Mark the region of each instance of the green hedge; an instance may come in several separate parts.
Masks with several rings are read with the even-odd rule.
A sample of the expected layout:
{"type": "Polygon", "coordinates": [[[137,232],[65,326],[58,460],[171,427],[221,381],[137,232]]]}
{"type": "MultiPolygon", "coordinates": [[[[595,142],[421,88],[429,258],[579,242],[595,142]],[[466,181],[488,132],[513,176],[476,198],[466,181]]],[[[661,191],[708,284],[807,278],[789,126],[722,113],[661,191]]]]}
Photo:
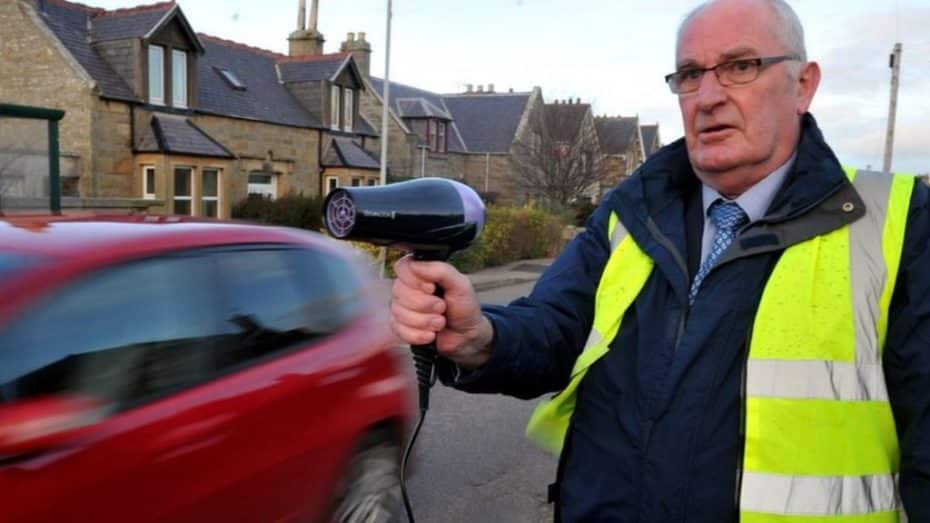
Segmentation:
{"type": "Polygon", "coordinates": [[[291,227],[320,231],[323,226],[322,219],[322,198],[318,196],[305,196],[301,194],[291,193],[275,200],[259,197],[250,197],[240,201],[232,207],[231,214],[233,218],[291,227]]]}

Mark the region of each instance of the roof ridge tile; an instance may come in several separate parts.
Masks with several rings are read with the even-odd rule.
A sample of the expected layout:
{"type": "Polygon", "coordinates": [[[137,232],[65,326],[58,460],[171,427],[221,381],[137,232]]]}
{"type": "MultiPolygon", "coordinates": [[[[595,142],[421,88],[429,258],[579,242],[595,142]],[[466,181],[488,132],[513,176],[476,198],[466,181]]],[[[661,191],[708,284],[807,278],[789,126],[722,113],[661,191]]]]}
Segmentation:
{"type": "Polygon", "coordinates": [[[266,56],[277,59],[284,57],[286,56],[276,52],[242,43],[199,32],[196,35],[200,38],[222,45],[260,54],[266,56]]]}
{"type": "Polygon", "coordinates": [[[90,14],[97,14],[106,12],[106,10],[104,9],[66,0],[44,0],[48,3],[54,4],[62,7],[78,9],[90,14]]]}
{"type": "Polygon", "coordinates": [[[175,0],[171,0],[153,4],[141,5],[127,8],[123,8],[112,10],[100,10],[93,16],[96,18],[102,17],[130,15],[139,13],[166,10],[167,11],[176,5],[175,0]]]}

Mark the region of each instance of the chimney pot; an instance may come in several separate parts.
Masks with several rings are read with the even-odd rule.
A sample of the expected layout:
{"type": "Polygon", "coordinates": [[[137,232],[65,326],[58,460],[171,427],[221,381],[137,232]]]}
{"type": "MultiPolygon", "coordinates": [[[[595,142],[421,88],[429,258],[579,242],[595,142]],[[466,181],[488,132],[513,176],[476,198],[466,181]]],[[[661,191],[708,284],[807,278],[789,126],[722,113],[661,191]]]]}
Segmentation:
{"type": "Polygon", "coordinates": [[[347,35],[347,42],[354,42],[355,40],[355,33],[353,32],[348,32],[347,35]]]}
{"type": "Polygon", "coordinates": [[[511,93],[515,92],[513,91],[515,90],[511,87],[512,88],[509,88],[508,92],[511,93]]]}
{"type": "Polygon", "coordinates": [[[580,97],[578,98],[576,98],[576,104],[580,105],[581,104],[581,100],[580,97]]]}
{"type": "Polygon", "coordinates": [[[473,91],[473,84],[469,84],[471,83],[467,84],[466,85],[466,93],[472,93],[473,91]]]}
{"type": "Polygon", "coordinates": [[[365,42],[366,40],[366,32],[359,32],[358,35],[358,40],[361,42],[365,42]]]}
{"type": "Polygon", "coordinates": [[[483,84],[479,84],[477,87],[477,91],[478,93],[482,93],[484,92],[484,88],[483,84]]]}
{"type": "Polygon", "coordinates": [[[488,92],[490,93],[494,93],[494,85],[493,83],[489,83],[488,86],[488,92]]]}

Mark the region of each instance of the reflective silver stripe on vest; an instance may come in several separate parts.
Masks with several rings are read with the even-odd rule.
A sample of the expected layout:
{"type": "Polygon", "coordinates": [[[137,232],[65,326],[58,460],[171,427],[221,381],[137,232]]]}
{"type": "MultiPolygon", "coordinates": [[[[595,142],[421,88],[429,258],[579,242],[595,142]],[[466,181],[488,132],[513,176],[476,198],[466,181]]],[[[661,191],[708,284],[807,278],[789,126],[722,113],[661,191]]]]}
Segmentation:
{"type": "Polygon", "coordinates": [[[629,233],[618,217],[613,233],[610,239],[611,253],[616,250],[629,233]]]}
{"type": "Polygon", "coordinates": [[[888,401],[888,397],[883,370],[881,363],[875,363],[858,365],[854,363],[810,360],[760,360],[749,358],[748,369],[747,391],[749,396],[767,398],[812,399],[850,401],[888,401]]]}
{"type": "Polygon", "coordinates": [[[799,515],[822,516],[859,515],[902,509],[896,487],[897,475],[853,476],[789,476],[746,471],[744,475],[740,505],[740,511],[799,515]]]}
{"type": "Polygon", "coordinates": [[[880,312],[880,300],[887,278],[887,271],[882,248],[882,239],[887,213],[893,177],[882,173],[867,171],[857,171],[853,184],[866,206],[867,214],[850,225],[849,237],[850,245],[850,274],[852,286],[853,309],[855,317],[856,361],[860,364],[881,364],[881,352],[878,346],[878,332],[877,328],[880,312]]]}

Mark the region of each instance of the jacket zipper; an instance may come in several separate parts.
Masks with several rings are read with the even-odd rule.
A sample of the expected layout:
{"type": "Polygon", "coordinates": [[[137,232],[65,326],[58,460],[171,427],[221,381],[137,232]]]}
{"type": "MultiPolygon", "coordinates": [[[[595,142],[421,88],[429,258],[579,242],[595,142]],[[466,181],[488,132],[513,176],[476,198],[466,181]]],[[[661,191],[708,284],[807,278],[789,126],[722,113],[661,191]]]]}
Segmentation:
{"type": "MultiPolygon", "coordinates": [[[[670,252],[677,266],[685,277],[686,282],[689,281],[689,273],[684,259],[673,243],[661,232],[650,216],[646,222],[647,228],[658,243],[670,252]]],[[[686,293],[679,322],[675,340],[673,347],[673,354],[677,352],[679,346],[684,333],[687,318],[690,311],[686,293]]]]}
{"type": "Polygon", "coordinates": [[[745,349],[743,357],[740,381],[740,395],[739,436],[738,441],[739,447],[736,471],[736,485],[734,499],[734,504],[737,520],[739,520],[740,504],[745,456],[746,434],[747,402],[748,361],[753,328],[751,324],[750,326],[745,344],[745,349]]]}

